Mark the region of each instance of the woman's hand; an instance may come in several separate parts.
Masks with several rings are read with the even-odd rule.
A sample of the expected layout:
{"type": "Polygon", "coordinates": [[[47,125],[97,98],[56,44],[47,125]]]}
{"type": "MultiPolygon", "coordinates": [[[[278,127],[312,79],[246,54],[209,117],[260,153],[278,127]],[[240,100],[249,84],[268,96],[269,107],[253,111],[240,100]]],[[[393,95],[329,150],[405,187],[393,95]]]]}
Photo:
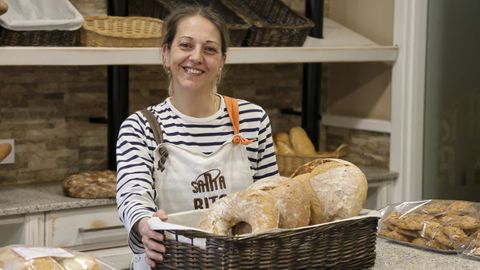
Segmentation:
{"type": "MultiPolygon", "coordinates": [[[[151,219],[147,217],[140,220],[138,228],[141,235],[145,251],[145,260],[147,264],[151,267],[155,267],[157,261],[163,261],[163,255],[165,252],[165,247],[162,243],[164,239],[163,234],[150,229],[148,225],[148,220],[151,219]]],[[[163,221],[167,221],[167,216],[164,211],[161,209],[152,215],[159,218],[163,221]]]]}

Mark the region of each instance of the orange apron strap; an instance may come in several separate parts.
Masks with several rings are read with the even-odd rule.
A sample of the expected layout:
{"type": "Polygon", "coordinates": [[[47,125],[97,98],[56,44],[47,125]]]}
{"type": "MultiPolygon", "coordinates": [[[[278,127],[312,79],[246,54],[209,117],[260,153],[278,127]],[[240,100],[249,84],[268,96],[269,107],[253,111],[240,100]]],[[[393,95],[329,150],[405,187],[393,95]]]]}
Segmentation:
{"type": "Polygon", "coordinates": [[[253,142],[255,140],[249,140],[242,137],[239,133],[239,112],[238,103],[237,99],[226,96],[224,96],[228,114],[230,119],[231,120],[234,132],[233,143],[236,144],[240,144],[247,145],[253,142]]]}

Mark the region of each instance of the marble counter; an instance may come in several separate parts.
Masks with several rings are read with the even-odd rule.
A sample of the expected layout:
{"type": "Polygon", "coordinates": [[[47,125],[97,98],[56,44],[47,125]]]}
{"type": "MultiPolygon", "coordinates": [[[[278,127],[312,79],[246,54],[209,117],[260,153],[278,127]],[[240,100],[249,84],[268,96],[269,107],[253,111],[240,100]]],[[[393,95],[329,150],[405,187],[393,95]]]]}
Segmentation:
{"type": "Polygon", "coordinates": [[[431,270],[475,270],[480,269],[480,261],[475,259],[466,258],[456,254],[446,254],[419,249],[395,243],[382,239],[377,238],[376,251],[376,260],[373,269],[384,270],[431,270]]]}
{"type": "Polygon", "coordinates": [[[52,183],[37,185],[24,185],[6,186],[0,187],[0,217],[13,215],[37,213],[58,210],[78,208],[89,207],[104,205],[115,205],[115,199],[82,199],[66,197],[63,194],[61,183],[57,182],[56,183],[52,183]]]}

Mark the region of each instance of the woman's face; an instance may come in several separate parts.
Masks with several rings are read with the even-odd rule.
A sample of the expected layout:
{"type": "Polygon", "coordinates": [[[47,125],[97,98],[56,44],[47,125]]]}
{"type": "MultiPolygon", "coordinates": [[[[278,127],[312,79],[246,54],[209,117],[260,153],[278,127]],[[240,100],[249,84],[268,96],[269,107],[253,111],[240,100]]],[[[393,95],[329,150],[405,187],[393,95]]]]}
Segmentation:
{"type": "Polygon", "coordinates": [[[181,19],[177,27],[177,31],[170,49],[165,46],[163,48],[163,60],[166,66],[171,72],[173,86],[174,90],[181,89],[185,89],[203,91],[210,91],[215,83],[225,62],[225,57],[221,51],[221,37],[219,32],[213,23],[201,16],[192,16],[181,19]]]}

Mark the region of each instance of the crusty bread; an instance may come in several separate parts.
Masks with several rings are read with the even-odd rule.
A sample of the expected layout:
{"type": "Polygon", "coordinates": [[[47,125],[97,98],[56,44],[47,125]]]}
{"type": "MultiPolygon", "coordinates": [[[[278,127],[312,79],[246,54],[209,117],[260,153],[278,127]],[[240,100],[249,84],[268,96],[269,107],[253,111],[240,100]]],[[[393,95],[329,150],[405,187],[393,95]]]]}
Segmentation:
{"type": "Polygon", "coordinates": [[[325,209],[324,202],[318,198],[317,194],[314,191],[310,183],[310,173],[305,173],[307,174],[302,174],[297,176],[293,178],[293,180],[299,182],[303,185],[306,192],[304,196],[310,198],[310,218],[309,225],[319,224],[327,221],[324,213],[325,209]]]}
{"type": "Polygon", "coordinates": [[[303,155],[315,155],[316,153],[315,147],[303,128],[299,127],[292,127],[289,132],[289,134],[290,142],[295,153],[303,155]]]}
{"type": "Polygon", "coordinates": [[[230,194],[218,200],[212,205],[201,219],[198,226],[199,228],[218,235],[232,235],[234,226],[242,222],[247,223],[251,228],[253,233],[260,233],[272,229],[278,228],[279,216],[279,212],[276,206],[276,201],[274,197],[268,193],[261,190],[250,189],[244,190],[230,194]]]}
{"type": "Polygon", "coordinates": [[[365,203],[367,195],[368,185],[366,177],[362,171],[355,165],[347,161],[339,159],[323,159],[323,162],[312,170],[309,181],[314,191],[321,202],[323,202],[325,208],[324,213],[324,220],[329,221],[347,218],[355,216],[359,214],[365,203]]]}
{"type": "Polygon", "coordinates": [[[248,189],[256,189],[265,191],[269,193],[277,200],[276,204],[280,214],[279,227],[282,228],[294,228],[308,225],[310,220],[310,197],[304,195],[308,192],[304,184],[298,181],[294,181],[290,178],[279,176],[273,176],[257,181],[248,187],[248,189]]]}
{"type": "Polygon", "coordinates": [[[4,143],[0,144],[0,162],[6,158],[10,153],[12,149],[12,146],[8,143],[4,143]]]}
{"type": "Polygon", "coordinates": [[[66,178],[63,183],[63,188],[65,195],[72,197],[79,198],[110,198],[115,197],[116,193],[116,172],[109,170],[105,170],[101,171],[95,171],[85,172],[77,174],[72,175],[66,178]]]}

